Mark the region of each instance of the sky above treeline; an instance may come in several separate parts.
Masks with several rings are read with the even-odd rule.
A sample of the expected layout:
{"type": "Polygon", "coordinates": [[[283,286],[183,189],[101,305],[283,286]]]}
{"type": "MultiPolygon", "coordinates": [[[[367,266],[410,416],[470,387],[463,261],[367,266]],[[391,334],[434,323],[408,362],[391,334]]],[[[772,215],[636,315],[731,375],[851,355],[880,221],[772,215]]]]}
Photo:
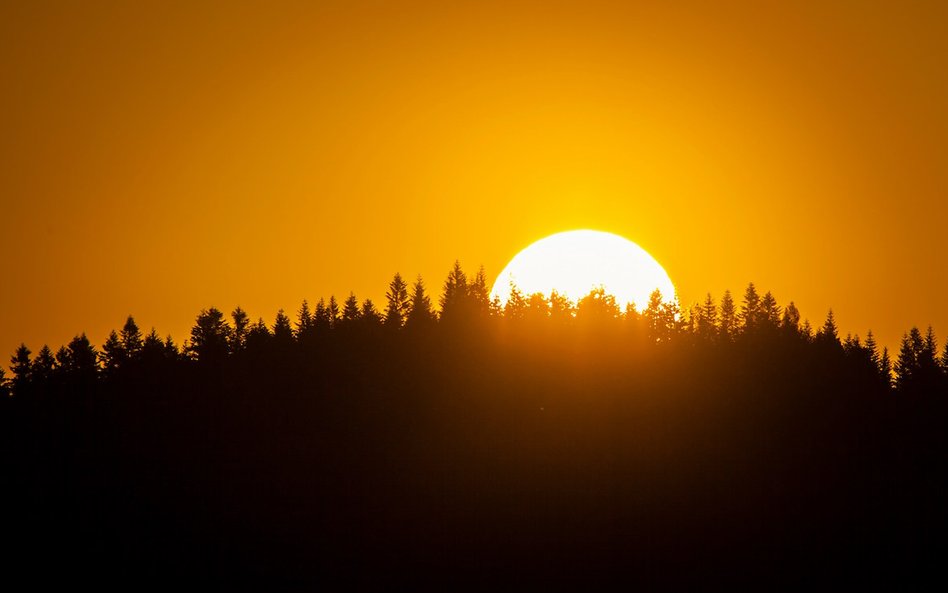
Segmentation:
{"type": "Polygon", "coordinates": [[[58,346],[83,330],[98,344],[129,315],[181,343],[201,307],[243,308],[270,321],[280,307],[293,314],[303,299],[355,294],[383,306],[386,285],[396,271],[411,279],[420,273],[436,293],[456,258],[472,273],[482,263],[492,279],[521,248],[549,234],[582,227],[614,232],[640,244],[667,269],[685,306],[730,288],[738,297],[750,280],[785,304],[791,299],[816,326],[832,306],[843,333],[873,331],[890,348],[910,326],[933,324],[940,337],[948,336],[948,109],[948,38],[943,32],[948,6],[935,3],[771,3],[498,2],[268,2],[5,3],[0,9],[0,267],[0,353],[20,344],[58,346]]]}

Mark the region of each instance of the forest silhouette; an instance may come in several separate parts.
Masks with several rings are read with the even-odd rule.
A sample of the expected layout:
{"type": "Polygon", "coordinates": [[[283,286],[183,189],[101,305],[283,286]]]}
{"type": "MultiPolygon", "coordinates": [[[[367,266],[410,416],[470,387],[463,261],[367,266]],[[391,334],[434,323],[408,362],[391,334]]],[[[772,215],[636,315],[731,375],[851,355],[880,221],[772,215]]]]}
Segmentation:
{"type": "Polygon", "coordinates": [[[840,337],[832,312],[814,329],[792,302],[783,306],[751,283],[737,300],[729,292],[683,309],[656,293],[640,308],[619,309],[614,298],[598,288],[575,304],[560,295],[524,295],[513,286],[506,304],[491,300],[483,268],[470,279],[457,263],[442,286],[436,309],[426,283],[393,276],[382,307],[355,297],[304,302],[292,317],[280,310],[271,325],[242,311],[201,310],[184,344],[142,330],[132,316],[97,349],[83,333],[59,349],[18,347],[1,382],[0,409],[8,575],[22,574],[34,583],[71,582],[328,587],[332,589],[415,587],[450,589],[497,587],[643,585],[653,589],[706,588],[723,582],[772,588],[941,584],[948,487],[948,343],[941,350],[933,330],[910,329],[895,354],[878,348],[873,335],[840,337]]]}

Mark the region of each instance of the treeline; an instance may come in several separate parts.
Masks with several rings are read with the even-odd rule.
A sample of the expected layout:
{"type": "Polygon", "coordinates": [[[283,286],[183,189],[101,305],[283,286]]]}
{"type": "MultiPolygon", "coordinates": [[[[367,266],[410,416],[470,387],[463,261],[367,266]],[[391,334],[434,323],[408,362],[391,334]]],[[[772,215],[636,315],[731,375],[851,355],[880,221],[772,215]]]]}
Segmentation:
{"type": "Polygon", "coordinates": [[[437,297],[419,280],[391,279],[383,306],[350,298],[302,304],[291,316],[280,311],[272,323],[210,308],[200,313],[183,345],[142,330],[131,317],[98,348],[81,335],[59,350],[16,351],[6,397],[0,398],[0,507],[4,513],[4,574],[11,583],[27,579],[35,586],[82,583],[219,588],[367,590],[621,589],[672,590],[720,589],[819,590],[838,588],[945,589],[943,549],[948,526],[948,361],[932,332],[910,331],[892,357],[871,336],[841,338],[832,313],[814,329],[795,307],[749,285],[738,300],[728,293],[682,310],[656,293],[639,309],[620,310],[610,295],[595,290],[575,304],[560,296],[512,294],[504,306],[490,300],[483,270],[470,279],[456,264],[437,297]]]}
{"type": "Polygon", "coordinates": [[[924,334],[915,326],[904,335],[894,361],[886,347],[880,350],[871,329],[864,338],[849,334],[841,338],[831,309],[822,325],[815,329],[791,301],[783,308],[769,291],[762,295],[750,282],[738,304],[727,290],[718,303],[709,293],[704,300],[682,310],[676,301],[666,301],[657,289],[643,309],[631,304],[622,311],[613,296],[597,288],[575,303],[554,291],[549,297],[539,293],[526,295],[512,285],[506,304],[491,298],[483,268],[470,280],[457,261],[444,283],[437,312],[420,275],[410,287],[399,273],[389,282],[384,310],[379,310],[369,298],[360,302],[353,293],[340,304],[334,296],[319,300],[314,308],[304,299],[293,320],[281,309],[270,326],[261,317],[254,323],[239,306],[228,317],[214,306],[201,311],[181,348],[168,336],[164,339],[153,329],[145,335],[132,316],[97,349],[83,333],[54,352],[45,344],[35,355],[24,343],[12,355],[9,379],[0,367],[0,395],[24,395],[51,383],[102,380],[131,369],[138,373],[167,371],[168,365],[216,364],[231,356],[251,357],[296,348],[304,352],[339,341],[369,342],[386,332],[431,333],[435,328],[530,334],[553,326],[562,331],[591,330],[622,335],[630,344],[700,348],[724,347],[738,343],[751,343],[760,348],[778,348],[794,342],[830,357],[842,352],[850,366],[861,369],[866,379],[904,393],[934,393],[948,389],[948,340],[941,354],[931,325],[924,334]]]}

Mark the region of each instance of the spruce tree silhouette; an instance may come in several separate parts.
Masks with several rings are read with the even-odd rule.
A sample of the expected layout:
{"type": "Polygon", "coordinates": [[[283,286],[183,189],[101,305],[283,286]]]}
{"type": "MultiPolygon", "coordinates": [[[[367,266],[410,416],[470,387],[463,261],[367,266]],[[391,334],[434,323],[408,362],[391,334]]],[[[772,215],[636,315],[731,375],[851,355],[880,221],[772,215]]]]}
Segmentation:
{"type": "Polygon", "coordinates": [[[834,314],[832,308],[828,312],[826,319],[822,327],[819,331],[816,337],[817,341],[821,344],[832,347],[841,347],[839,336],[834,314]]]}
{"type": "Polygon", "coordinates": [[[800,324],[801,316],[799,310],[791,300],[784,310],[781,320],[781,327],[784,331],[792,336],[797,335],[800,331],[800,324]]]}
{"type": "Polygon", "coordinates": [[[705,341],[712,341],[717,337],[718,331],[718,314],[717,307],[710,292],[708,292],[699,312],[697,327],[697,331],[700,338],[705,341]]]}
{"type": "Polygon", "coordinates": [[[510,289],[507,301],[504,307],[504,318],[515,321],[521,320],[525,317],[527,308],[527,300],[523,294],[517,286],[511,282],[510,289]]]}
{"type": "Polygon", "coordinates": [[[321,297],[317,304],[313,317],[313,323],[312,328],[315,335],[323,335],[331,329],[332,325],[332,320],[329,309],[327,307],[324,299],[321,297]]]}
{"type": "Polygon", "coordinates": [[[719,331],[721,338],[725,341],[732,341],[738,332],[738,322],[735,304],[729,290],[725,290],[721,300],[720,313],[719,331]]]}
{"type": "Polygon", "coordinates": [[[11,358],[11,364],[10,369],[13,374],[12,383],[14,393],[22,392],[26,391],[30,383],[32,366],[31,351],[25,344],[21,343],[11,358]]]}
{"type": "MultiPolygon", "coordinates": [[[[141,358],[146,367],[153,368],[157,367],[159,363],[165,360],[175,361],[177,355],[176,351],[169,357],[169,353],[155,328],[152,328],[143,341],[141,353],[141,358]]],[[[232,351],[241,351],[245,343],[245,335],[239,342],[235,341],[232,345],[232,351]]]]}
{"type": "Polygon", "coordinates": [[[441,313],[440,318],[442,322],[450,324],[470,316],[472,306],[467,278],[461,267],[460,262],[456,260],[444,283],[443,291],[440,300],[441,313]]]}
{"type": "Polygon", "coordinates": [[[772,331],[779,327],[781,322],[781,310],[775,298],[769,290],[760,301],[760,321],[766,331],[772,331]]]}
{"type": "Polygon", "coordinates": [[[340,308],[334,295],[331,295],[328,303],[326,307],[326,316],[330,329],[333,329],[337,327],[340,320],[340,308]]]}
{"type": "Polygon", "coordinates": [[[374,328],[381,327],[383,323],[383,319],[371,299],[365,299],[362,304],[359,316],[363,325],[370,328],[374,328]]]}
{"type": "Polygon", "coordinates": [[[103,344],[100,354],[101,363],[103,371],[106,375],[115,374],[118,370],[126,365],[129,357],[126,348],[114,330],[110,332],[108,339],[103,344]]]}
{"type": "Polygon", "coordinates": [[[762,308],[759,295],[753,282],[750,282],[745,290],[738,320],[744,333],[753,334],[757,329],[762,317],[762,308]]]}
{"type": "Polygon", "coordinates": [[[385,325],[391,328],[401,328],[404,324],[410,309],[411,303],[408,292],[408,287],[398,272],[393,277],[386,294],[387,304],[385,315],[385,325]]]}
{"type": "Polygon", "coordinates": [[[143,337],[139,328],[135,322],[133,317],[129,315],[121,331],[120,337],[122,346],[128,358],[132,360],[138,359],[143,345],[143,337]]]}
{"type": "Polygon", "coordinates": [[[481,265],[473,280],[468,287],[468,293],[473,309],[477,316],[481,319],[488,317],[491,313],[490,288],[489,289],[485,268],[481,265]]]}
{"type": "MultiPolygon", "coordinates": [[[[241,352],[246,346],[250,322],[247,314],[239,305],[231,312],[231,317],[233,324],[230,334],[230,342],[229,347],[231,352],[241,352]]],[[[306,319],[311,323],[308,312],[308,306],[304,299],[303,306],[307,314],[306,319]]]]}
{"type": "Polygon", "coordinates": [[[344,326],[345,325],[352,326],[359,321],[361,313],[357,298],[354,293],[350,292],[350,294],[344,302],[341,319],[344,326]]]}
{"type": "Polygon", "coordinates": [[[272,331],[273,340],[274,346],[280,349],[288,349],[294,340],[294,332],[289,318],[285,313],[283,309],[279,309],[276,315],[272,331]]]}
{"type": "Polygon", "coordinates": [[[200,362],[215,363],[221,362],[230,351],[231,337],[231,329],[224,317],[222,312],[212,307],[201,311],[196,320],[195,325],[191,328],[190,340],[186,348],[187,353],[200,362]]]}
{"type": "Polygon", "coordinates": [[[428,328],[438,319],[432,309],[430,298],[427,295],[422,277],[418,275],[415,283],[413,284],[410,297],[410,305],[406,319],[405,326],[415,330],[428,328]]]}

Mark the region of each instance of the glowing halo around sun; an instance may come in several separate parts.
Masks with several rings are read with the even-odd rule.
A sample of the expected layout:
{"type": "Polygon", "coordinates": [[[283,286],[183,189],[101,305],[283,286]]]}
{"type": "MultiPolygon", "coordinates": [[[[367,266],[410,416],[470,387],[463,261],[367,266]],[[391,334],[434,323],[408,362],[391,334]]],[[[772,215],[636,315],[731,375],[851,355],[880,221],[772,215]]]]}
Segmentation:
{"type": "Polygon", "coordinates": [[[669,302],[675,299],[675,288],[666,271],[650,254],[633,242],[612,233],[589,230],[573,230],[550,235],[533,243],[521,251],[509,262],[496,279],[490,295],[492,300],[496,297],[503,305],[508,300],[512,283],[525,296],[540,292],[548,298],[553,290],[575,303],[593,290],[602,287],[606,293],[614,296],[618,305],[624,310],[629,303],[634,303],[640,311],[647,305],[651,293],[656,289],[660,290],[664,301],[669,302]]]}

